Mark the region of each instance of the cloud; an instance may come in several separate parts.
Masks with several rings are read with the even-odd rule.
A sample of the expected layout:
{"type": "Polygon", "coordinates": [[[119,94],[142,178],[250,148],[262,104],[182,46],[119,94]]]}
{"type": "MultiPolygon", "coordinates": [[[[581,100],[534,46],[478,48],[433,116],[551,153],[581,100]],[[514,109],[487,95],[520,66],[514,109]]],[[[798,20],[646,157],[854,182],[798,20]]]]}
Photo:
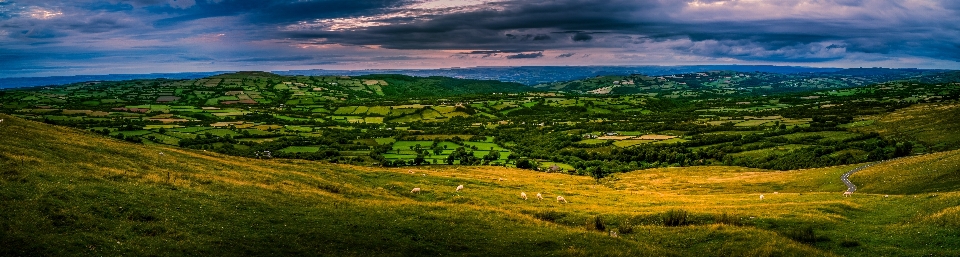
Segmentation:
{"type": "Polygon", "coordinates": [[[535,52],[531,53],[520,53],[513,55],[509,55],[505,57],[508,59],[530,59],[543,57],[543,53],[541,52],[535,52]]]}
{"type": "Polygon", "coordinates": [[[589,41],[593,39],[594,38],[590,35],[586,33],[576,33],[575,35],[570,38],[574,41],[589,41]]]}
{"type": "Polygon", "coordinates": [[[307,56],[283,56],[279,57],[258,57],[241,59],[233,60],[235,62],[281,62],[300,61],[313,60],[315,57],[307,56]]]}
{"type": "Polygon", "coordinates": [[[648,60],[676,63],[718,62],[813,63],[865,62],[907,60],[921,65],[959,67],[960,59],[960,5],[955,1],[811,0],[750,1],[744,0],[611,0],[603,1],[569,0],[535,1],[507,0],[198,0],[40,0],[22,1],[0,0],[0,45],[5,51],[23,54],[16,58],[2,61],[9,67],[71,66],[76,63],[110,60],[100,64],[102,70],[153,62],[164,63],[214,61],[221,64],[274,67],[281,64],[354,65],[381,64],[402,67],[439,60],[428,65],[446,66],[503,65],[513,59],[535,59],[538,64],[569,57],[563,63],[606,63],[621,56],[636,57],[626,61],[648,60]],[[556,58],[542,58],[545,53],[556,58]]]}

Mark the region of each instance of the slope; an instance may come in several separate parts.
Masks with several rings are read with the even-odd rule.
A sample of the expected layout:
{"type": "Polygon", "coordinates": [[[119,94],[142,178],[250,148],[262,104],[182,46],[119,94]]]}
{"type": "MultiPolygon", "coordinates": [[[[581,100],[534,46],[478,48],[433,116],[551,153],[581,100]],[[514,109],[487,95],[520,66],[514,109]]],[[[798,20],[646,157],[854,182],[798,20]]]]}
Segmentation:
{"type": "Polygon", "coordinates": [[[876,120],[874,124],[856,129],[863,133],[876,132],[884,136],[906,141],[914,141],[927,148],[927,152],[960,149],[960,104],[952,103],[926,103],[918,104],[876,117],[867,118],[876,120]]]}
{"type": "Polygon", "coordinates": [[[937,198],[896,196],[886,198],[866,193],[843,199],[839,175],[854,165],[782,172],[734,167],[690,167],[643,170],[612,176],[598,182],[588,177],[496,167],[454,167],[433,166],[411,169],[391,169],[337,165],[295,160],[255,160],[180,149],[129,144],[75,130],[27,121],[0,114],[0,191],[0,246],[0,255],[354,255],[575,255],[590,256],[625,255],[686,256],[709,255],[748,256],[911,255],[957,255],[960,244],[954,237],[960,230],[938,225],[948,219],[926,220],[933,214],[949,217],[960,198],[957,192],[941,192],[937,198]],[[522,200],[516,195],[543,193],[547,200],[522,200]],[[570,202],[563,205],[549,199],[562,195],[570,202]],[[424,189],[420,195],[409,193],[414,186],[424,189]],[[608,237],[608,230],[620,231],[619,237],[608,237]],[[462,183],[466,190],[453,192],[462,183]],[[758,200],[758,194],[766,194],[766,200],[758,200]]]}
{"type": "MultiPolygon", "coordinates": [[[[416,176],[400,170],[382,170],[287,160],[255,160],[177,149],[128,144],[66,128],[52,126],[1,115],[4,120],[0,125],[0,204],[5,207],[0,213],[0,242],[2,255],[183,255],[255,255],[278,254],[321,255],[428,255],[449,254],[482,255],[680,255],[682,249],[668,249],[648,242],[607,237],[604,233],[586,231],[578,226],[564,226],[536,219],[532,215],[493,206],[506,199],[483,199],[491,193],[480,195],[447,193],[438,186],[469,182],[490,189],[505,187],[473,179],[454,179],[448,175],[416,176]],[[407,191],[415,185],[424,185],[424,195],[414,195],[407,191]]],[[[781,238],[768,242],[757,239],[770,232],[732,230],[716,232],[742,238],[740,250],[801,254],[813,250],[781,238]]],[[[543,208],[553,209],[561,206],[544,204],[543,208]]]]}

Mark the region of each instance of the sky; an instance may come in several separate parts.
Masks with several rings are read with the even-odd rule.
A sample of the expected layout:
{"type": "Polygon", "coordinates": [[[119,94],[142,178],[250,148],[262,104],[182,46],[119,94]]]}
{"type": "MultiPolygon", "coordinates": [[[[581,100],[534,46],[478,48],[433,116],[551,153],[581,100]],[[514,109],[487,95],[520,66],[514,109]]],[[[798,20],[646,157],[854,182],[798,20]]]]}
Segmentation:
{"type": "Polygon", "coordinates": [[[250,70],[341,69],[410,69],[487,66],[664,65],[737,64],[764,64],[821,67],[879,67],[960,69],[960,0],[639,0],[623,1],[541,0],[211,0],[0,0],[0,77],[250,70]]]}

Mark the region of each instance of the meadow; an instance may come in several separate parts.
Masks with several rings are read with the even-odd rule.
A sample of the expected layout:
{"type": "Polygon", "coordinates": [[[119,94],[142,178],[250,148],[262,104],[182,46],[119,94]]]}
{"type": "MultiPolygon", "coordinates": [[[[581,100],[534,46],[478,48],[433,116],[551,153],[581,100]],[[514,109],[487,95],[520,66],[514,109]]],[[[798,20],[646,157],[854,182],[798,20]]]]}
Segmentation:
{"type": "Polygon", "coordinates": [[[935,183],[958,173],[957,151],[908,157],[876,165],[850,177],[862,190],[846,199],[838,176],[856,165],[784,171],[722,166],[658,168],[615,174],[599,180],[589,177],[492,166],[435,166],[391,168],[368,167],[286,159],[253,159],[158,145],[140,145],[91,134],[81,130],[43,124],[0,114],[0,201],[5,208],[0,213],[0,242],[2,255],[253,255],[276,254],[317,255],[527,255],[602,256],[645,255],[668,256],[732,255],[737,256],[960,255],[957,207],[960,202],[957,183],[935,183]],[[569,203],[556,203],[555,196],[563,196],[569,203]],[[420,194],[409,193],[414,186],[423,189],[420,194]],[[462,183],[466,189],[458,193],[453,189],[462,183]],[[538,191],[548,199],[532,199],[538,191]],[[519,199],[520,192],[527,193],[531,199],[519,199]]]}

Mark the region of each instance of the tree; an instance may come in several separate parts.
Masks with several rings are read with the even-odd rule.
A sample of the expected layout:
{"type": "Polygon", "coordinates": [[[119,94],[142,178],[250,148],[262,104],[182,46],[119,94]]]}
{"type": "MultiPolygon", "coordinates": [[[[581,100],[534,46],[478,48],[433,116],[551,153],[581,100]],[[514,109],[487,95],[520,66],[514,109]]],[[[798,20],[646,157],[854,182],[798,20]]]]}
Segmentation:
{"type": "Polygon", "coordinates": [[[490,151],[490,152],[482,158],[486,161],[495,161],[499,159],[500,157],[499,151],[490,151]]]}
{"type": "Polygon", "coordinates": [[[607,172],[601,167],[603,166],[592,166],[587,168],[587,172],[594,178],[596,179],[598,183],[603,178],[607,175],[607,172]]]}
{"type": "Polygon", "coordinates": [[[423,154],[419,154],[415,157],[414,161],[414,165],[420,165],[425,162],[425,159],[423,154]]]}
{"type": "Polygon", "coordinates": [[[528,159],[521,159],[516,162],[516,166],[517,168],[526,169],[530,169],[534,167],[532,162],[528,159]]]}

